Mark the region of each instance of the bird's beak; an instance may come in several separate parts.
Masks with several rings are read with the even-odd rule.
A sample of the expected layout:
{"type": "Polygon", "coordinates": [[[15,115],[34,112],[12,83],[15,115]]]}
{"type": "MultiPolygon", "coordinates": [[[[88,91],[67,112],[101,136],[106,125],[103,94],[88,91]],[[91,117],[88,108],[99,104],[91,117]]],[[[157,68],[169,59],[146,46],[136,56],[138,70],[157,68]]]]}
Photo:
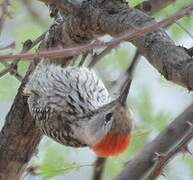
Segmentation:
{"type": "Polygon", "coordinates": [[[128,79],[125,84],[123,88],[122,87],[122,91],[120,95],[118,101],[119,99],[120,104],[125,105],[126,103],[127,98],[129,93],[129,91],[131,84],[131,79],[128,79]]]}

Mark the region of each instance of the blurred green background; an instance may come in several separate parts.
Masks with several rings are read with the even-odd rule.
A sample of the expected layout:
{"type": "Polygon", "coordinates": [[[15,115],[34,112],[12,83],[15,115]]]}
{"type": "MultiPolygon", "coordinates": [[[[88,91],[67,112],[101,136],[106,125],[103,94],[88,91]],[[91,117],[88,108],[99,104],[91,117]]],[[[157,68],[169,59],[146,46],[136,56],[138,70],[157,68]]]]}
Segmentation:
{"type": "MultiPolygon", "coordinates": [[[[192,101],[192,93],[181,87],[165,80],[144,58],[141,58],[139,63],[136,69],[134,79],[128,101],[128,105],[132,108],[135,118],[133,133],[133,140],[127,151],[123,154],[116,157],[109,158],[106,165],[104,176],[104,180],[112,180],[124,165],[126,161],[136,154],[137,151],[142,148],[144,144],[154,138],[164,127],[187,107],[192,101]]],[[[34,167],[35,172],[27,172],[23,175],[23,179],[27,180],[32,178],[37,179],[72,179],[90,180],[92,176],[93,164],[96,157],[88,148],[76,149],[60,145],[45,137],[40,144],[38,153],[30,162],[31,168],[34,167]]],[[[42,3],[36,0],[18,0],[11,2],[10,10],[11,16],[6,20],[3,31],[0,38],[0,45],[5,45],[15,41],[16,47],[12,50],[0,51],[1,54],[11,52],[18,53],[21,49],[23,42],[28,39],[34,39],[49,28],[52,20],[49,16],[48,8],[42,3]]],[[[109,55],[105,56],[95,68],[97,72],[108,86],[109,84],[117,79],[122,71],[124,71],[133,58],[136,48],[129,43],[124,43],[112,51],[109,55]]],[[[179,155],[173,160],[169,164],[164,171],[165,176],[158,179],[177,180],[193,180],[193,160],[190,156],[179,155]]],[[[19,86],[20,82],[8,74],[0,79],[0,120],[1,127],[3,126],[4,118],[10,107],[19,86]]],[[[175,23],[166,30],[168,32],[177,45],[182,45],[186,47],[193,47],[193,39],[190,34],[193,33],[193,16],[188,16],[175,23]]],[[[184,6],[191,2],[191,0],[181,1],[183,0],[177,0],[177,2],[158,12],[153,15],[157,20],[162,19],[175,12],[184,6]]],[[[27,61],[19,63],[19,72],[24,75],[29,64],[27,61]]],[[[129,0],[129,5],[134,6],[141,2],[140,0],[129,0]]],[[[0,63],[0,71],[4,68],[0,63]]],[[[190,149],[193,149],[193,145],[190,144],[190,149]]]]}

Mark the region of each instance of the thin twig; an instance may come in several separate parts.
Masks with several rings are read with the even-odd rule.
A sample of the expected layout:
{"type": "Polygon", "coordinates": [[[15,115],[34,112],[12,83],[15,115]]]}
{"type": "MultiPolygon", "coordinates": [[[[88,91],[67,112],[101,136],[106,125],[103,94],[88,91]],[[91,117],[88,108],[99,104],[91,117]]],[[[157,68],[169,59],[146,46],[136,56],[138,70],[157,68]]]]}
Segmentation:
{"type": "Polygon", "coordinates": [[[193,39],[193,35],[184,27],[178,22],[175,22],[175,24],[176,24],[189,35],[191,39],[193,39]]]}
{"type": "Polygon", "coordinates": [[[82,57],[78,65],[79,67],[83,65],[89,53],[87,52],[85,53],[84,54],[83,52],[82,57]]]}
{"type": "Polygon", "coordinates": [[[94,171],[93,175],[92,180],[101,180],[102,178],[103,173],[104,171],[106,159],[101,157],[98,157],[95,162],[94,171]]]}
{"type": "Polygon", "coordinates": [[[110,53],[113,48],[110,46],[106,48],[105,48],[102,52],[98,54],[94,54],[92,59],[91,60],[90,64],[89,62],[88,68],[93,68],[99,61],[100,60],[105,56],[110,53]]]}
{"type": "Polygon", "coordinates": [[[4,76],[5,74],[9,72],[11,75],[15,76],[16,79],[21,82],[23,78],[22,75],[21,75],[17,72],[17,68],[15,69],[14,67],[16,66],[11,66],[13,65],[6,62],[1,62],[1,64],[3,64],[6,68],[2,71],[4,71],[4,75],[1,71],[0,73],[0,77],[4,76]]]}
{"type": "MultiPolygon", "coordinates": [[[[0,78],[6,74],[9,73],[14,76],[20,81],[22,81],[23,77],[17,72],[17,64],[19,63],[20,59],[19,57],[18,59],[16,59],[11,63],[10,64],[6,62],[1,62],[5,67],[6,68],[1,71],[0,72],[0,78]]],[[[26,40],[23,45],[23,47],[21,51],[21,53],[24,53],[28,51],[34,47],[36,45],[44,38],[45,34],[44,32],[42,35],[37,38],[33,41],[29,40],[26,40]]]]}
{"type": "Polygon", "coordinates": [[[163,169],[167,164],[174,156],[180,152],[185,152],[183,151],[189,152],[189,150],[187,148],[188,143],[190,142],[193,137],[193,126],[191,122],[190,128],[187,132],[182,140],[172,149],[166,154],[162,154],[156,153],[157,158],[157,162],[158,161],[150,174],[147,178],[147,180],[154,180],[161,174],[163,169]]]}
{"type": "MultiPolygon", "coordinates": [[[[69,165],[69,168],[68,166],[66,167],[61,168],[54,170],[53,169],[54,173],[55,173],[63,171],[63,172],[68,171],[72,169],[72,170],[74,169],[78,169],[86,167],[91,167],[95,165],[93,164],[88,164],[76,165],[76,163],[72,163],[72,165],[69,165]]],[[[39,165],[31,165],[26,168],[26,173],[23,177],[22,180],[28,175],[35,176],[41,175],[40,174],[38,171],[40,167],[39,165]]]]}
{"type": "Polygon", "coordinates": [[[6,68],[1,71],[0,72],[0,77],[4,76],[6,74],[10,71],[10,67],[8,67],[6,68]]]}

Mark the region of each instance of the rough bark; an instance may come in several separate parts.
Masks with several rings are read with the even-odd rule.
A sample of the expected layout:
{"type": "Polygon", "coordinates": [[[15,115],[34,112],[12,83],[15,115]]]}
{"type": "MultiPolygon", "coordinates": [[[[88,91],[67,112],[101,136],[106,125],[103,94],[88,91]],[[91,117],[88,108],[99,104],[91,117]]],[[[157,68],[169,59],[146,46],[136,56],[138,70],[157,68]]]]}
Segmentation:
{"type": "Polygon", "coordinates": [[[5,123],[0,133],[0,180],[18,180],[28,162],[34,154],[38,144],[39,144],[41,138],[41,134],[39,130],[36,126],[28,110],[28,106],[26,101],[26,97],[23,96],[22,91],[27,81],[29,74],[31,73],[35,66],[33,63],[29,68],[28,72],[19,89],[12,106],[9,112],[6,117],[5,123]]]}
{"type": "MultiPolygon", "coordinates": [[[[193,62],[191,58],[183,48],[177,47],[171,39],[164,30],[158,30],[150,33],[146,33],[139,38],[135,39],[131,41],[138,49],[141,55],[143,55],[165,78],[183,86],[191,90],[193,87],[193,67],[192,69],[193,62]]],[[[118,9],[117,12],[115,10],[114,14],[107,14],[107,12],[100,12],[100,16],[97,21],[99,25],[101,32],[105,32],[114,36],[120,33],[128,30],[134,28],[139,28],[149,23],[154,21],[152,18],[146,15],[142,12],[128,7],[129,6],[124,5],[118,9]]]]}

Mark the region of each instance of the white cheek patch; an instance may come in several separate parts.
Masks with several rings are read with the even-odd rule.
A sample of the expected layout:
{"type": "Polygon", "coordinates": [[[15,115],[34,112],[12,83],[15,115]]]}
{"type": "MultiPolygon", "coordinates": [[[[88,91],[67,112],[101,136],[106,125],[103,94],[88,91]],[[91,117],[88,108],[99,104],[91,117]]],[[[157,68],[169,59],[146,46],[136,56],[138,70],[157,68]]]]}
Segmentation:
{"type": "Polygon", "coordinates": [[[78,139],[83,143],[91,147],[92,146],[98,143],[108,132],[111,127],[112,122],[109,122],[107,126],[106,127],[102,126],[102,127],[98,129],[92,128],[92,124],[88,124],[90,123],[88,122],[86,123],[85,124],[85,125],[78,128],[77,127],[77,126],[72,129],[74,133],[74,137],[78,139]]]}
{"type": "Polygon", "coordinates": [[[97,141],[97,136],[96,138],[95,134],[91,133],[91,130],[87,127],[81,128],[73,127],[72,129],[74,133],[73,133],[75,138],[78,139],[83,143],[89,146],[90,146],[95,143],[96,139],[97,141]]]}

